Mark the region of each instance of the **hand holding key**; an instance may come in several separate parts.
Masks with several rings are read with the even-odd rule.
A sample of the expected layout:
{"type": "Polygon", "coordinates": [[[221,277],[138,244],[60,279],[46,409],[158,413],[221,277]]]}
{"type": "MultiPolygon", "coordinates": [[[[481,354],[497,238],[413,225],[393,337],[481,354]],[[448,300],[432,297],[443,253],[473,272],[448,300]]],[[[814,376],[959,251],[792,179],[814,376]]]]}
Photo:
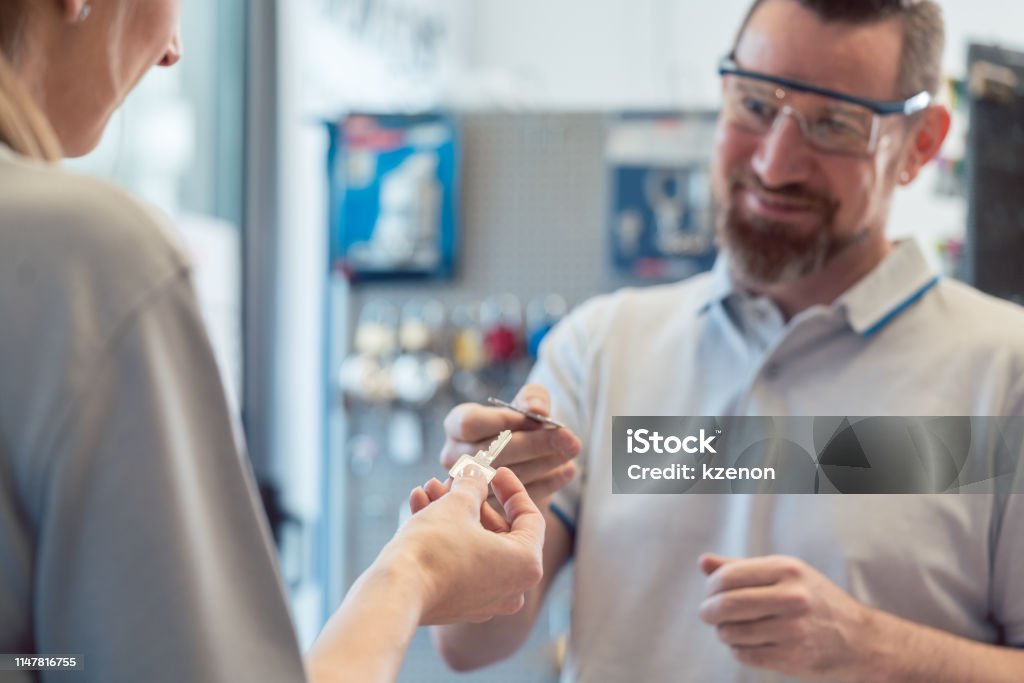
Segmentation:
{"type": "MultiPolygon", "coordinates": [[[[466,403],[458,406],[449,413],[444,424],[447,439],[441,454],[441,464],[450,469],[464,455],[488,450],[498,435],[505,430],[513,432],[508,441],[501,446],[500,455],[495,464],[510,468],[526,487],[530,496],[539,507],[545,509],[555,493],[567,484],[575,473],[575,465],[572,461],[580,452],[581,442],[568,428],[553,429],[515,410],[503,407],[489,407],[474,403],[466,403]]],[[[532,384],[522,388],[513,403],[518,407],[546,417],[550,411],[548,391],[542,385],[532,384]]]]}

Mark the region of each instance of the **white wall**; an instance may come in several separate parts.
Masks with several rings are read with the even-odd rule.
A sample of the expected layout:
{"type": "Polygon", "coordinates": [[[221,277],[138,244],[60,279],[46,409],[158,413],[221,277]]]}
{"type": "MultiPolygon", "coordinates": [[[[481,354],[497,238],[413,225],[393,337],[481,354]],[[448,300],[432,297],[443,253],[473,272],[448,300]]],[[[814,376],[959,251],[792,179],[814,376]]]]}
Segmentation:
{"type": "MultiPolygon", "coordinates": [[[[469,78],[464,79],[464,87],[478,90],[464,94],[464,98],[511,106],[525,105],[557,109],[630,108],[714,105],[717,100],[717,62],[728,50],[750,0],[717,0],[711,3],[688,0],[530,0],[477,0],[469,11],[473,13],[467,47],[469,78]],[[501,89],[498,84],[515,85],[501,89]]],[[[945,66],[950,75],[962,75],[969,39],[997,41],[1009,47],[1024,46],[1024,4],[995,0],[948,0],[940,2],[947,17],[948,36],[945,66]]]]}
{"type": "Polygon", "coordinates": [[[468,72],[476,77],[471,83],[481,87],[480,104],[503,104],[578,109],[630,106],[637,107],[664,105],[670,84],[666,64],[669,60],[670,36],[662,30],[664,6],[671,4],[663,0],[561,0],[553,2],[526,0],[510,3],[499,0],[479,0],[473,7],[474,14],[468,45],[468,72]]]}
{"type": "Polygon", "coordinates": [[[466,50],[466,36],[474,15],[473,0],[378,0],[366,4],[350,0],[317,1],[311,0],[292,0],[285,11],[302,15],[300,63],[296,75],[302,82],[298,92],[305,112],[334,116],[350,110],[377,111],[413,111],[436,107],[450,100],[466,50]]]}
{"type": "Polygon", "coordinates": [[[944,67],[949,74],[962,77],[965,69],[968,42],[989,42],[1020,50],[1024,48],[1024,3],[1008,2],[1004,0],[949,0],[939,3],[943,7],[947,25],[947,47],[944,67]]]}

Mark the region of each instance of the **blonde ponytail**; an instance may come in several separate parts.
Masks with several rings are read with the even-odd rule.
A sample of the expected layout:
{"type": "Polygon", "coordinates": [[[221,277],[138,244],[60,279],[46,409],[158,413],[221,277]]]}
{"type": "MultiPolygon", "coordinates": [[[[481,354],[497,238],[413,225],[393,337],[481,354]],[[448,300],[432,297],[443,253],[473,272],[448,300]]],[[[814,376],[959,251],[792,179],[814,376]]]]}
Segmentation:
{"type": "Polygon", "coordinates": [[[43,160],[56,161],[62,157],[61,146],[53,129],[19,78],[7,55],[13,54],[20,23],[21,3],[10,0],[0,0],[0,140],[17,153],[27,157],[43,160]]]}

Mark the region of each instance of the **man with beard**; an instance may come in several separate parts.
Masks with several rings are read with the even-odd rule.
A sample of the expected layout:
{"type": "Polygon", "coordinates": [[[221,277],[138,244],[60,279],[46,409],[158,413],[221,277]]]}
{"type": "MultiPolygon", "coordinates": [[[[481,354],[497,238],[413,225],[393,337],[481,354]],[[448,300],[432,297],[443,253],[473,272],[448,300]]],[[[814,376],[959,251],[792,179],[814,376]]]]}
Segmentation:
{"type": "MultiPolygon", "coordinates": [[[[770,681],[791,680],[945,682],[1020,680],[1024,655],[1024,505],[1014,495],[998,504],[989,496],[612,495],[612,417],[618,415],[1021,415],[1024,410],[1024,319],[1019,308],[932,274],[916,241],[891,242],[884,233],[894,188],[909,184],[939,149],[949,129],[949,113],[933,99],[939,87],[944,28],[939,7],[930,0],[756,0],[721,71],[723,100],[712,171],[721,257],[712,272],[672,285],[599,296],[576,311],[547,339],[531,381],[516,400],[524,407],[556,416],[568,429],[520,431],[502,455],[550,518],[545,545],[545,578],[519,614],[482,625],[451,625],[434,631],[439,651],[455,669],[473,669],[509,655],[527,638],[550,580],[572,558],[576,563],[567,678],[579,681],[770,681]],[[571,459],[582,451],[576,477],[571,459]]],[[[455,409],[446,422],[445,466],[524,418],[510,411],[466,404],[455,409]]]]}

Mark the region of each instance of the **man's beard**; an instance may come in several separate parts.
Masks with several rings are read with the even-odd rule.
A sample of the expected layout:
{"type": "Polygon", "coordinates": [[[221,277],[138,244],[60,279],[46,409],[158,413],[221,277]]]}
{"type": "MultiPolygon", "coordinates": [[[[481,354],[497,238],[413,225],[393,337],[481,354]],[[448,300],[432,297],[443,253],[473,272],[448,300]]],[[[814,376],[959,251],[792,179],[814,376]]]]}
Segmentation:
{"type": "Polygon", "coordinates": [[[839,204],[825,195],[795,184],[769,191],[753,172],[736,171],[730,179],[728,193],[718,212],[718,233],[722,246],[728,251],[732,267],[745,283],[755,285],[771,285],[791,282],[821,270],[834,256],[859,237],[841,239],[836,235],[835,220],[839,204]],[[742,191],[748,189],[786,201],[797,202],[818,214],[819,225],[809,232],[798,231],[786,222],[769,219],[747,213],[737,198],[742,191]]]}

